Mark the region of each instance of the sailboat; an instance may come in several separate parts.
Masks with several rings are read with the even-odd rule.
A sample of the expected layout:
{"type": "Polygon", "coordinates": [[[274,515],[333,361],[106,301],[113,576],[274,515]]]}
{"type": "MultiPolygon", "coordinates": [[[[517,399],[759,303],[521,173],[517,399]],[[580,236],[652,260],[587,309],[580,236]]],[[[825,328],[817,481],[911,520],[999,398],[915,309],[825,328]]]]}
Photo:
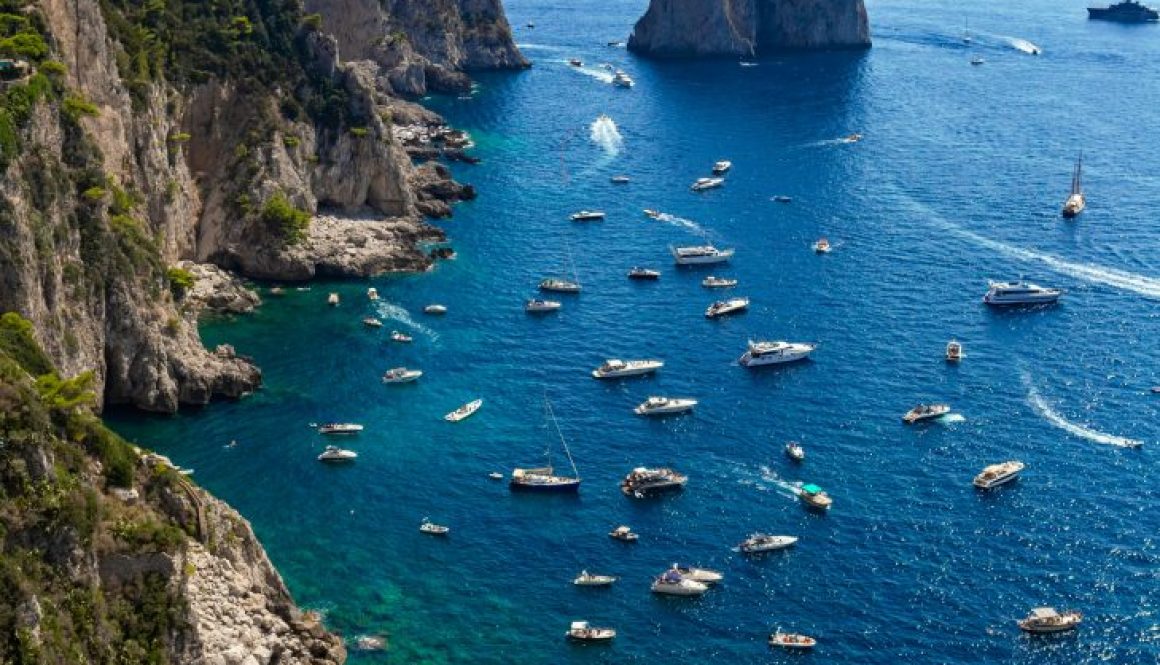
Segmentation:
{"type": "Polygon", "coordinates": [[[1069,219],[1077,217],[1084,209],[1086,204],[1082,188],[1082,153],[1081,153],[1074,168],[1070,194],[1062,208],[1062,216],[1069,219]]]}
{"type": "Polygon", "coordinates": [[[972,38],[969,31],[969,19],[965,19],[964,28],[962,39],[963,43],[968,44],[972,43],[972,38]]]}
{"type": "Polygon", "coordinates": [[[547,466],[527,469],[517,468],[513,470],[509,484],[510,489],[514,491],[525,491],[547,493],[571,493],[578,492],[581,480],[569,449],[556,420],[549,402],[545,401],[546,411],[553,425],[572,468],[572,476],[555,475],[551,462],[551,450],[550,445],[545,451],[547,466]]]}
{"type": "Polygon", "coordinates": [[[570,280],[554,277],[544,278],[539,285],[539,289],[543,291],[566,293],[579,293],[581,288],[571,256],[571,252],[569,252],[569,257],[568,264],[571,270],[572,279],[570,280]]]}

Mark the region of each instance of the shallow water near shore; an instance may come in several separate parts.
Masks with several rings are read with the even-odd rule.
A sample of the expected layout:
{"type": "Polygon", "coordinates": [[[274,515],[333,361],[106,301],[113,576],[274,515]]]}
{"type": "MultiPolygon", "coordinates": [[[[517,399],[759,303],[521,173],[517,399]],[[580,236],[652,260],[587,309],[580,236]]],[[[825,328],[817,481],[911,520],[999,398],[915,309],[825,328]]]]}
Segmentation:
{"type": "Polygon", "coordinates": [[[205,322],[206,344],[229,342],[261,364],[266,387],[250,398],[164,419],[116,411],[108,419],[118,431],[197,470],[194,479],[247,516],[300,605],[324,611],[330,626],[348,636],[389,635],[389,652],[352,653],[350,663],[640,663],[662,657],[675,662],[976,663],[1155,663],[1160,657],[1160,499],[1157,338],[1160,329],[1160,236],[1154,213],[1160,158],[1152,128],[1160,118],[1160,27],[1088,23],[1082,3],[963,4],[893,0],[869,3],[876,46],[867,53],[778,56],[745,68],[732,61],[658,63],[604,45],[626,36],[645,1],[614,2],[598,12],[558,0],[508,0],[509,16],[533,70],[484,76],[471,99],[433,98],[428,103],[474,137],[482,164],[452,168],[481,192],[443,223],[459,256],[430,273],[288,289],[251,316],[205,322]],[[542,463],[545,447],[566,465],[543,414],[548,397],[585,481],[578,497],[517,496],[486,474],[542,463]],[[1057,308],[991,312],[980,302],[988,279],[1020,278],[1068,289],[1057,308]],[[651,597],[649,579],[676,561],[722,570],[726,581],[698,600],[651,597]],[[616,481],[637,465],[671,465],[691,475],[686,492],[651,502],[622,497],[616,481]],[[750,372],[735,363],[750,337],[820,342],[811,362],[750,372]],[[539,279],[571,265],[585,288],[556,314],[532,318],[521,310],[539,279]],[[1083,610],[1085,622],[1077,633],[1042,640],[1021,636],[1013,621],[1038,604],[1083,610]],[[306,425],[330,419],[362,422],[367,431],[339,442],[360,453],[354,464],[328,467],[314,460],[326,442],[306,425]],[[710,322],[701,313],[718,296],[698,284],[710,272],[740,279],[733,293],[753,299],[748,314],[710,322]],[[666,248],[705,239],[738,251],[728,268],[676,269],[666,248]],[[660,357],[667,365],[656,376],[606,384],[587,374],[608,357],[660,357]],[[695,414],[651,421],[630,409],[654,393],[698,398],[695,414]],[[1074,223],[1058,217],[1078,150],[1084,150],[1088,210],[1074,223]],[[984,495],[969,485],[982,466],[1009,459],[1028,465],[1019,481],[984,495]],[[753,531],[798,535],[796,548],[745,559],[729,549],[753,531]],[[570,646],[562,635],[576,618],[618,629],[616,643],[598,647],[570,646]],[[818,637],[814,654],[771,652],[764,639],[776,626],[818,637]],[[899,417],[919,401],[947,401],[960,417],[908,428],[899,417]],[[804,511],[793,491],[802,481],[820,484],[836,499],[828,515],[804,511]],[[697,195],[687,188],[719,158],[734,161],[725,188],[697,195]],[[621,577],[611,589],[576,589],[569,582],[582,569],[621,577]],[[381,372],[402,364],[426,372],[414,385],[383,386],[381,372]],[[632,74],[636,88],[616,90],[599,74],[605,61],[632,74]],[[456,425],[442,415],[479,396],[481,412],[456,425]],[[629,282],[624,273],[635,264],[662,270],[659,282],[629,282]],[[567,215],[584,207],[606,210],[606,221],[575,225],[567,215]],[[627,546],[605,535],[616,524],[630,524],[642,540],[627,546]],[[963,342],[967,359],[952,367],[941,356],[950,338],[963,342]],[[426,516],[453,529],[445,540],[417,532],[426,516]],[[781,449],[790,438],[803,442],[808,459],[792,465],[781,449]],[[809,248],[822,235],[836,247],[824,257],[809,248]],[[410,346],[388,341],[392,328],[414,335],[410,346]],[[448,305],[443,318],[421,313],[432,301],[448,305]],[[672,214],[668,223],[644,217],[642,207],[672,214]],[[368,314],[385,319],[381,330],[361,326],[368,314]],[[975,41],[969,49],[960,39],[966,18],[975,41]],[[330,290],[342,294],[341,307],[325,306],[330,290]],[[376,305],[364,296],[373,284],[384,298],[376,305]]]}

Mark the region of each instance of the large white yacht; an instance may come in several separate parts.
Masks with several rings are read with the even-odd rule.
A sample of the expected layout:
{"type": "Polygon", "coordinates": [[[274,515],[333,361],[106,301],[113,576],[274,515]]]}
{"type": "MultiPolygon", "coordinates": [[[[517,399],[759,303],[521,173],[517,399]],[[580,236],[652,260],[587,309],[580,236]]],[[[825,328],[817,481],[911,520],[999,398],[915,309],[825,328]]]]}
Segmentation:
{"type": "Polygon", "coordinates": [[[775,341],[749,341],[747,350],[739,359],[739,364],[745,367],[752,367],[793,362],[807,359],[812,351],[816,348],[815,344],[797,342],[775,341]]]}
{"type": "Polygon", "coordinates": [[[1045,287],[1026,282],[990,282],[988,291],[983,299],[984,303],[994,306],[1005,306],[1047,304],[1055,303],[1063,293],[1061,289],[1045,287]]]}
{"type": "Polygon", "coordinates": [[[616,378],[634,376],[651,373],[664,366],[664,362],[660,360],[629,360],[609,359],[591,373],[594,378],[601,379],[616,378]]]}
{"type": "Polygon", "coordinates": [[[698,246],[671,247],[671,250],[677,265],[712,264],[726,262],[733,256],[735,250],[731,248],[722,250],[710,245],[698,246]]]}
{"type": "Polygon", "coordinates": [[[1013,460],[998,464],[990,465],[984,468],[973,480],[974,486],[981,489],[990,489],[1015,480],[1020,472],[1026,467],[1023,462],[1013,460]]]}
{"type": "Polygon", "coordinates": [[[749,297],[739,297],[723,301],[717,301],[711,304],[705,311],[705,317],[710,318],[716,318],[741,312],[747,309],[750,303],[749,297]]]}
{"type": "Polygon", "coordinates": [[[649,396],[647,400],[636,407],[633,411],[638,415],[663,415],[683,413],[692,410],[694,406],[698,403],[697,400],[689,398],[676,398],[649,396]]]}
{"type": "Polygon", "coordinates": [[[704,177],[702,178],[698,178],[691,186],[692,191],[698,192],[720,187],[724,184],[724,179],[719,177],[704,177]]]}

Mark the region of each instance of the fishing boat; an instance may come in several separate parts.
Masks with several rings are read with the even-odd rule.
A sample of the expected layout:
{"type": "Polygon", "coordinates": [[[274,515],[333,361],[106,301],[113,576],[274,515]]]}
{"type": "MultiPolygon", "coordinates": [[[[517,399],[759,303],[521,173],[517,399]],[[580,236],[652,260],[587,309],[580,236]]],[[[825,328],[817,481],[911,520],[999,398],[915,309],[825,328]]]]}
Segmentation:
{"type": "Polygon", "coordinates": [[[944,404],[920,404],[913,408],[904,415],[902,419],[904,423],[911,424],[940,418],[946,415],[951,411],[951,406],[944,404]]]}
{"type": "Polygon", "coordinates": [[[603,642],[611,640],[616,637],[616,631],[611,628],[590,626],[587,621],[573,621],[565,636],[570,640],[590,642],[603,642]]]}
{"type": "Polygon", "coordinates": [[[722,160],[715,162],[712,168],[712,173],[715,175],[722,175],[728,172],[732,166],[732,162],[727,160],[722,160]]]}
{"type": "Polygon", "coordinates": [[[688,398],[675,398],[651,396],[633,410],[635,414],[645,416],[678,414],[691,411],[698,402],[694,399],[688,398]]]}
{"type": "Polygon", "coordinates": [[[363,431],[364,426],[360,424],[350,423],[336,423],[324,423],[319,425],[317,429],[320,434],[354,434],[363,431]]]}
{"type": "Polygon", "coordinates": [[[570,216],[571,220],[575,222],[604,220],[606,213],[599,211],[582,210],[575,213],[570,216]]]}
{"type": "Polygon", "coordinates": [[[1061,213],[1063,217],[1069,219],[1077,217],[1084,209],[1086,204],[1085,198],[1082,189],[1082,152],[1074,167],[1070,193],[1063,206],[1061,213]]]}
{"type": "Polygon", "coordinates": [[[751,535],[745,540],[737,546],[737,551],[746,554],[755,554],[779,550],[789,548],[798,542],[798,537],[781,535],[771,535],[760,533],[756,533],[751,535]]]}
{"type": "Polygon", "coordinates": [[[337,307],[340,303],[340,297],[338,293],[333,292],[328,295],[327,300],[328,305],[333,307],[337,307]]]}
{"type": "Polygon", "coordinates": [[[816,253],[823,254],[832,252],[832,247],[827,238],[822,237],[813,244],[813,249],[816,253]]]}
{"type": "Polygon", "coordinates": [[[611,182],[615,184],[627,184],[631,181],[630,176],[620,175],[610,177],[611,182]]]}
{"type": "Polygon", "coordinates": [[[444,305],[438,304],[431,304],[424,307],[423,311],[427,314],[436,315],[442,315],[446,313],[447,309],[444,305]]]}
{"type": "Polygon", "coordinates": [[[787,455],[793,460],[797,462],[802,462],[805,458],[805,452],[803,447],[799,442],[791,441],[786,444],[785,449],[787,455]]]}
{"type": "Polygon", "coordinates": [[[794,650],[805,650],[812,649],[817,643],[816,639],[802,634],[798,634],[782,632],[778,629],[768,637],[770,646],[779,647],[794,650]]]}
{"type": "Polygon", "coordinates": [[[362,320],[363,326],[374,328],[380,328],[384,325],[379,319],[372,317],[367,317],[362,320]]]}
{"type": "Polygon", "coordinates": [[[1025,467],[1024,463],[1016,460],[1012,460],[1003,463],[986,466],[973,480],[973,485],[980,489],[991,489],[1017,479],[1018,475],[1025,467]]]}
{"type": "Polygon", "coordinates": [[[573,580],[573,584],[577,586],[590,586],[603,587],[610,586],[617,581],[617,577],[605,575],[590,574],[587,570],[582,570],[580,574],[573,580]]]}
{"type": "Polygon", "coordinates": [[[698,192],[721,187],[724,183],[724,179],[719,177],[704,177],[702,178],[698,178],[690,187],[691,191],[698,192]]]}
{"type": "Polygon", "coordinates": [[[483,399],[476,399],[464,405],[445,415],[444,419],[449,422],[459,422],[469,417],[478,411],[483,403],[483,399]]]}
{"type": "Polygon", "coordinates": [[[599,379],[609,379],[636,376],[652,373],[664,366],[664,362],[660,360],[647,359],[641,360],[630,360],[608,359],[599,367],[592,371],[592,377],[599,379]]]}
{"type": "Polygon", "coordinates": [[[544,467],[532,468],[517,468],[513,470],[509,483],[510,489],[514,491],[522,491],[546,493],[570,493],[578,492],[581,481],[575,463],[557,422],[549,402],[545,401],[545,410],[554,428],[567,457],[572,469],[572,476],[562,476],[556,474],[551,463],[551,445],[544,450],[547,463],[544,467]]]}
{"type": "Polygon", "coordinates": [[[801,487],[799,496],[808,506],[824,510],[828,510],[832,504],[832,498],[820,487],[814,484],[806,484],[801,487]]]}
{"type": "Polygon", "coordinates": [[[371,287],[367,289],[367,295],[368,299],[372,301],[376,301],[380,299],[377,289],[375,287],[371,287]]]}
{"type": "Polygon", "coordinates": [[[421,523],[419,528],[420,532],[432,535],[436,535],[443,536],[448,534],[450,530],[450,527],[435,524],[425,517],[421,523]]]}
{"type": "Polygon", "coordinates": [[[699,596],[708,591],[710,585],[684,577],[678,571],[670,569],[656,578],[650,588],[653,593],[680,596],[699,596]]]}
{"type": "Polygon", "coordinates": [[[612,81],[613,86],[623,88],[631,88],[635,85],[633,79],[623,71],[617,70],[614,74],[612,81]]]}
{"type": "Polygon", "coordinates": [[[688,481],[687,476],[669,468],[655,468],[637,467],[630,472],[620,484],[621,491],[627,496],[638,498],[682,490],[688,481]]]}
{"type": "Polygon", "coordinates": [[[639,535],[631,530],[630,526],[622,525],[617,527],[609,533],[609,536],[614,539],[624,542],[634,543],[639,540],[639,535]]]}
{"type": "Polygon", "coordinates": [[[729,261],[735,252],[733,248],[722,250],[710,245],[703,246],[694,246],[672,247],[671,251],[677,265],[695,265],[720,263],[729,261]]]}
{"type": "Polygon", "coordinates": [[[543,299],[531,299],[525,302],[525,311],[529,313],[547,313],[559,310],[562,306],[561,302],[543,299]]]}
{"type": "Polygon", "coordinates": [[[331,445],[326,447],[322,453],[316,458],[320,461],[325,462],[341,462],[352,461],[357,458],[357,453],[353,451],[344,449],[331,445]]]}
{"type": "Polygon", "coordinates": [[[947,343],[945,355],[947,362],[960,362],[964,356],[962,344],[953,339],[947,343]]]}
{"type": "Polygon", "coordinates": [[[817,348],[817,344],[798,342],[776,341],[757,341],[749,340],[747,350],[737,361],[742,367],[756,367],[801,361],[807,359],[813,351],[817,348]]]}
{"type": "Polygon", "coordinates": [[[412,382],[416,380],[422,376],[423,372],[419,370],[411,370],[404,367],[399,367],[388,370],[382,377],[382,382],[386,384],[396,384],[412,382]]]}
{"type": "Polygon", "coordinates": [[[983,298],[985,304],[996,307],[1053,304],[1058,301],[1063,292],[1061,289],[1045,287],[1026,282],[989,282],[989,289],[983,298]]]}
{"type": "Polygon", "coordinates": [[[740,297],[722,301],[717,301],[711,304],[705,311],[705,317],[711,319],[742,312],[748,308],[750,301],[748,297],[740,297]]]}
{"type": "Polygon", "coordinates": [[[678,572],[682,577],[711,586],[720,582],[724,579],[724,575],[720,572],[709,569],[688,566],[684,566],[674,563],[671,569],[678,572]]]}
{"type": "Polygon", "coordinates": [[[659,280],[661,274],[658,270],[636,267],[634,267],[628,271],[627,275],[629,279],[647,281],[654,281],[659,280]]]}
{"type": "Polygon", "coordinates": [[[735,287],[738,283],[739,280],[713,276],[711,275],[704,278],[701,283],[702,287],[707,288],[730,288],[735,287]]]}
{"type": "Polygon", "coordinates": [[[392,331],[389,338],[393,341],[401,343],[409,343],[413,341],[413,338],[409,335],[407,335],[399,331],[392,331]]]}
{"type": "Polygon", "coordinates": [[[1060,612],[1051,607],[1039,607],[1032,610],[1027,617],[1017,622],[1018,627],[1026,632],[1034,634],[1047,634],[1068,631],[1077,628],[1082,621],[1082,613],[1074,610],[1068,610],[1060,612]]]}

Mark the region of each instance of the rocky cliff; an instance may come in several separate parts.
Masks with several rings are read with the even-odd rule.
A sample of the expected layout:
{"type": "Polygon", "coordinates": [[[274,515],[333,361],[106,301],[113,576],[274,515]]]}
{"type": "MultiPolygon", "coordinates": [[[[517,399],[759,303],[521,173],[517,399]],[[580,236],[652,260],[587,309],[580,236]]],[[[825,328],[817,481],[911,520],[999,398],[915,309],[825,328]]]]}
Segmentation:
{"type": "Polygon", "coordinates": [[[651,0],[648,10],[637,23],[628,43],[628,48],[636,53],[661,57],[737,56],[752,57],[765,53],[789,50],[866,48],[871,44],[868,20],[863,0],[651,0]]]}

